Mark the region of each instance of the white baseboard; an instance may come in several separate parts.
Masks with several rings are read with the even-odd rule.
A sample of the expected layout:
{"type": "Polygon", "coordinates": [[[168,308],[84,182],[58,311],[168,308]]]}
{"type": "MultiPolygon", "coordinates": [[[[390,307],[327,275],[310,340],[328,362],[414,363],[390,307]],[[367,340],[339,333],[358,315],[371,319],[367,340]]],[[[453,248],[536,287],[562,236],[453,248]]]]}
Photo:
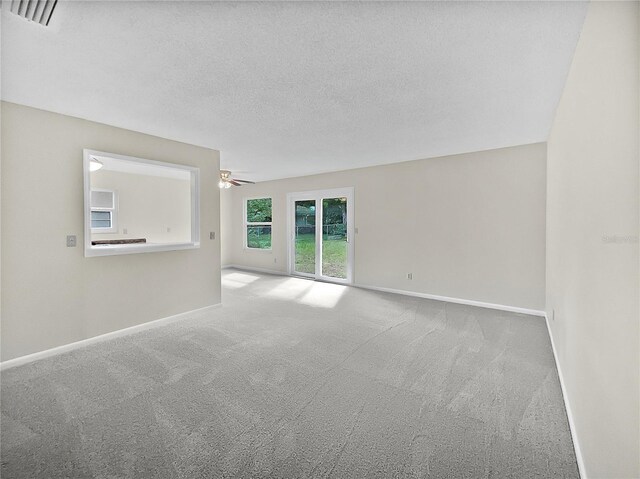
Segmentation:
{"type": "Polygon", "coordinates": [[[222,269],[235,269],[253,272],[265,273],[268,274],[284,276],[290,276],[287,272],[280,271],[263,268],[248,266],[233,264],[226,265],[222,265],[222,269]]]}
{"type": "MultiPolygon", "coordinates": [[[[490,309],[512,312],[523,314],[545,317],[545,312],[538,310],[517,307],[464,299],[435,295],[424,293],[381,287],[353,283],[348,286],[377,291],[386,292],[421,298],[480,307],[490,309]]],[[[285,276],[290,276],[288,273],[280,271],[254,267],[232,264],[222,266],[222,269],[232,268],[246,271],[250,271],[285,276]]]]}
{"type": "Polygon", "coordinates": [[[96,343],[111,339],[128,335],[187,318],[195,314],[209,311],[221,307],[221,303],[216,304],[155,320],[89,338],[34,353],[9,360],[0,363],[0,371],[1,371],[42,359],[54,356],[96,343]]]}
{"type": "Polygon", "coordinates": [[[517,307],[464,299],[435,295],[424,293],[382,287],[354,284],[355,287],[377,291],[386,292],[421,298],[453,303],[480,307],[490,309],[512,312],[543,317],[545,316],[545,312],[543,311],[517,307]]]}
{"type": "Polygon", "coordinates": [[[552,347],[555,362],[557,370],[565,407],[568,419],[571,436],[573,444],[579,472],[581,479],[588,479],[585,468],[584,460],[577,435],[574,418],[568,397],[563,374],[559,361],[552,331],[550,327],[548,316],[544,315],[552,347]]]}

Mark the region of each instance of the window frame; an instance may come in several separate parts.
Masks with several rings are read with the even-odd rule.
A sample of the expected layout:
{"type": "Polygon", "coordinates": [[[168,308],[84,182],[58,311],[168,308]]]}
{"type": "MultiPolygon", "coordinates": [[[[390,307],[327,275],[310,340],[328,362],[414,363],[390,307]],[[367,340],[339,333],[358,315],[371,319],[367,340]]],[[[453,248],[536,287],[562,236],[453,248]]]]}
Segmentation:
{"type": "Polygon", "coordinates": [[[247,197],[243,198],[243,250],[253,251],[272,252],[273,244],[273,196],[256,196],[254,197],[247,197]],[[260,199],[271,199],[271,222],[251,222],[247,221],[247,206],[249,201],[260,199]],[[250,247],[248,244],[248,236],[247,229],[252,226],[271,226],[271,243],[269,248],[264,248],[250,247]]]}
{"type": "Polygon", "coordinates": [[[161,252],[196,249],[200,248],[200,231],[201,227],[200,208],[200,168],[185,164],[165,162],[88,149],[83,149],[83,173],[84,183],[83,187],[84,231],[84,254],[86,258],[92,257],[161,252]],[[90,201],[91,179],[90,161],[92,156],[105,157],[117,160],[130,161],[143,165],[149,165],[189,171],[191,186],[191,240],[186,242],[150,244],[151,243],[98,246],[92,245],[90,218],[90,201]]]}
{"type": "Polygon", "coordinates": [[[111,208],[96,207],[90,206],[90,216],[93,211],[100,212],[110,212],[110,216],[111,226],[108,228],[100,228],[90,227],[91,233],[102,234],[117,233],[118,231],[117,219],[118,205],[118,195],[116,190],[100,188],[90,188],[90,194],[95,191],[102,192],[108,192],[112,194],[112,198],[113,200],[111,208]]]}

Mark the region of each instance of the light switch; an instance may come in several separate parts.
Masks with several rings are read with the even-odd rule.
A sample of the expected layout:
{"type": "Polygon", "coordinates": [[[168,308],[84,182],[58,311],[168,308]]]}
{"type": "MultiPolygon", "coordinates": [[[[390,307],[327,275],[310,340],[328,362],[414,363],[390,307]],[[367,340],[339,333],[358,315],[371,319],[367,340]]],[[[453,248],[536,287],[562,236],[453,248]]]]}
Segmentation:
{"type": "Polygon", "coordinates": [[[215,240],[215,232],[210,232],[210,240],[215,240]]]}

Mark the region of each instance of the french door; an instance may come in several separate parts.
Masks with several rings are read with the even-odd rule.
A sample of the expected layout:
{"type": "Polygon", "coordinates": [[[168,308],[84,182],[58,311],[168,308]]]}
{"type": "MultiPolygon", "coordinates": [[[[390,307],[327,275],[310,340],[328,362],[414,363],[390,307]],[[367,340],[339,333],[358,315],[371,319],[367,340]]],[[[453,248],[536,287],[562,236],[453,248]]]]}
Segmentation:
{"type": "Polygon", "coordinates": [[[342,283],[352,283],[353,276],[353,188],[334,189],[293,193],[288,194],[288,256],[289,274],[342,283]]]}

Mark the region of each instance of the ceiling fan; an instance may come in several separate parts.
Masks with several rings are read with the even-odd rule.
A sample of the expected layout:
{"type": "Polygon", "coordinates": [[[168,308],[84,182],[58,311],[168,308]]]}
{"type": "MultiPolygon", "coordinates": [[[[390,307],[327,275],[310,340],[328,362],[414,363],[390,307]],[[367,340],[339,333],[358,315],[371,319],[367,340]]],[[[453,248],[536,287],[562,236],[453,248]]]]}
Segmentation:
{"type": "Polygon", "coordinates": [[[220,180],[218,185],[221,189],[225,188],[229,188],[232,186],[242,186],[242,183],[251,184],[256,184],[253,181],[231,178],[231,171],[227,170],[220,170],[220,180]]]}

